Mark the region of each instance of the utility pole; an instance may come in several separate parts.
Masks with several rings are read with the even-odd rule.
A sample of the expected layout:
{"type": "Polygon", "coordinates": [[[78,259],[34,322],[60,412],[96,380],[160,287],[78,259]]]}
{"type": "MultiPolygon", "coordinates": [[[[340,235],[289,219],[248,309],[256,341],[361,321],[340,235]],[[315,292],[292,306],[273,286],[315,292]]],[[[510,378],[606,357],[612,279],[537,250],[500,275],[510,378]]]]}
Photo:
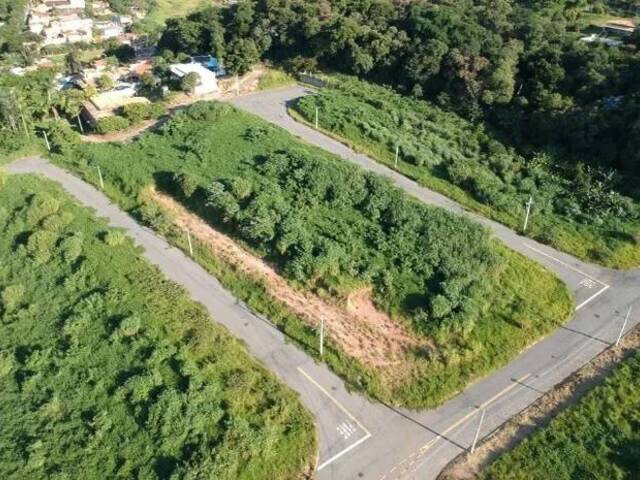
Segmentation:
{"type": "Polygon", "coordinates": [[[318,130],[319,124],[319,107],[315,107],[315,126],[316,130],[318,130]]]}
{"type": "Polygon", "coordinates": [[[98,164],[97,169],[99,178],[99,182],[102,190],[104,190],[104,184],[102,175],[101,170],[99,165],[98,164]]]}
{"type": "Polygon", "coordinates": [[[523,228],[523,232],[526,232],[527,227],[530,214],[531,207],[533,203],[532,196],[530,196],[529,200],[526,205],[526,213],[523,228]]]}
{"type": "Polygon", "coordinates": [[[190,232],[188,228],[187,230],[187,234],[188,244],[189,248],[190,256],[193,257],[193,249],[190,232]]]}
{"type": "Polygon", "coordinates": [[[396,170],[398,165],[399,151],[399,143],[396,144],[395,155],[395,160],[394,162],[395,168],[396,170]]]}
{"type": "Polygon", "coordinates": [[[625,329],[631,314],[632,308],[631,304],[628,310],[624,321],[614,346],[618,346],[622,338],[625,329]]]}
{"type": "Polygon", "coordinates": [[[48,151],[51,151],[51,147],[49,142],[46,130],[44,130],[42,131],[44,139],[45,140],[48,151]]]}
{"type": "Polygon", "coordinates": [[[320,355],[322,358],[323,354],[324,334],[324,317],[321,318],[320,333],[320,342],[319,347],[320,355]]]}
{"type": "Polygon", "coordinates": [[[480,418],[474,438],[471,448],[471,452],[473,455],[478,440],[482,425],[485,416],[486,410],[486,408],[481,411],[481,415],[480,418]]]}
{"type": "Polygon", "coordinates": [[[80,130],[83,135],[85,133],[84,130],[79,113],[76,117],[77,117],[77,122],[80,130]]]}

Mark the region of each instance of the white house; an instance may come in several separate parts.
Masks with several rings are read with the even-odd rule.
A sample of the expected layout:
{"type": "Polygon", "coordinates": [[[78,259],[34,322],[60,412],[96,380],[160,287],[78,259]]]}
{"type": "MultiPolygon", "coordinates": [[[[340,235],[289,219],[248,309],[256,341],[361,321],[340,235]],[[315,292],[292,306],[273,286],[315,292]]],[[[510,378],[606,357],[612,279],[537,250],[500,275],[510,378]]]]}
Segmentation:
{"type": "Polygon", "coordinates": [[[174,76],[180,79],[184,78],[188,73],[197,73],[200,80],[194,91],[195,94],[202,95],[213,93],[218,91],[217,79],[215,73],[211,71],[199,64],[195,63],[187,63],[183,64],[175,64],[171,65],[170,70],[174,76]]]}

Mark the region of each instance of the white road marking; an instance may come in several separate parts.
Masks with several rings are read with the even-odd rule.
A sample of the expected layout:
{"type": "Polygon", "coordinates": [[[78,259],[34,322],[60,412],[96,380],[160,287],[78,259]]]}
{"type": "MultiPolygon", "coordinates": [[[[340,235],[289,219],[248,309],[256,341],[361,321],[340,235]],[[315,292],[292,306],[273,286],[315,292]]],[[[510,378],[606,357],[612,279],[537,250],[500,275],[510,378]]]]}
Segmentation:
{"type": "Polygon", "coordinates": [[[568,264],[537,248],[525,242],[522,242],[525,246],[535,252],[548,258],[569,269],[595,281],[603,285],[607,285],[605,283],[582,271],[573,266],[568,264]]]}
{"type": "Polygon", "coordinates": [[[611,286],[574,267],[526,243],[523,244],[528,248],[538,253],[579,274],[585,276],[584,280],[580,282],[580,285],[588,287],[586,288],[591,288],[595,287],[595,283],[602,285],[604,287],[577,306],[576,305],[575,312],[586,306],[590,302],[610,288],[611,286]],[[586,283],[589,280],[594,283],[586,283]]]}
{"type": "Polygon", "coordinates": [[[596,287],[597,282],[588,277],[585,277],[580,283],[579,285],[584,287],[588,289],[592,289],[596,287]]]}
{"type": "MultiPolygon", "coordinates": [[[[320,471],[324,468],[356,447],[372,436],[372,435],[356,417],[352,414],[333,396],[300,367],[297,367],[298,371],[308,380],[330,399],[334,404],[362,430],[365,432],[365,436],[364,436],[352,444],[325,461],[317,467],[316,471],[320,471]]],[[[356,428],[349,424],[354,431],[356,428]]]]}
{"type": "Polygon", "coordinates": [[[610,288],[610,286],[605,284],[604,284],[603,288],[590,297],[575,308],[575,311],[577,311],[583,307],[610,288]]]}

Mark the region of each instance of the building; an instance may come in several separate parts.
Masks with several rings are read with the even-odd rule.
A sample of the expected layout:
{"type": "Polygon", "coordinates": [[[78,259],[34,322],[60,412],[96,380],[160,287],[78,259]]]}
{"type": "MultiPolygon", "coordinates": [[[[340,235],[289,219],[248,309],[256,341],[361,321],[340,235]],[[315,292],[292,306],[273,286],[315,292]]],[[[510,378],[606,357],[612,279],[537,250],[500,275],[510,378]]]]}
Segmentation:
{"type": "Polygon", "coordinates": [[[45,0],[44,5],[50,8],[55,9],[71,9],[84,10],[86,6],[85,0],[45,0]]]}
{"type": "Polygon", "coordinates": [[[629,20],[622,19],[610,21],[604,24],[602,28],[605,33],[618,36],[625,37],[632,35],[636,27],[634,23],[629,20]]]}
{"type": "Polygon", "coordinates": [[[198,63],[186,63],[182,64],[173,64],[170,68],[171,73],[178,79],[181,79],[190,73],[197,73],[199,77],[199,82],[194,91],[195,94],[199,95],[203,95],[218,92],[218,87],[216,74],[198,63]]]}
{"type": "Polygon", "coordinates": [[[103,39],[114,38],[118,37],[124,33],[124,28],[119,23],[113,22],[95,22],[93,27],[95,34],[103,39]]]}
{"type": "Polygon", "coordinates": [[[84,103],[81,114],[84,119],[94,127],[100,119],[114,115],[120,108],[126,105],[137,103],[151,103],[147,98],[135,96],[136,92],[133,87],[123,87],[97,95],[93,97],[88,101],[84,103]]]}
{"type": "Polygon", "coordinates": [[[600,43],[612,47],[617,47],[623,44],[621,40],[604,37],[596,34],[592,34],[585,37],[580,38],[581,41],[588,43],[600,43]]]}

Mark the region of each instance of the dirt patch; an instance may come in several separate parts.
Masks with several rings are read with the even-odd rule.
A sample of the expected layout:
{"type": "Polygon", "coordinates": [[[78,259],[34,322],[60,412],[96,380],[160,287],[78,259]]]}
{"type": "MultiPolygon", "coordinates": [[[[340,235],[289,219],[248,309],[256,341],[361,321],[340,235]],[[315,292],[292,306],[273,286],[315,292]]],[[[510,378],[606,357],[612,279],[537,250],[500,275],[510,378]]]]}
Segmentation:
{"type": "Polygon", "coordinates": [[[351,295],[344,306],[333,303],[309,292],[295,289],[267,263],[241,247],[229,237],[214,229],[196,215],[189,212],[171,197],[156,191],[150,191],[148,195],[164,209],[171,212],[175,225],[184,230],[188,229],[190,233],[202,243],[211,247],[211,251],[220,259],[241,271],[263,281],[269,294],[284,304],[295,314],[314,327],[318,327],[323,319],[328,337],[348,355],[358,360],[367,366],[384,370],[399,364],[409,351],[424,350],[431,348],[427,341],[414,338],[404,326],[376,308],[371,298],[371,289],[360,290],[351,295]]]}
{"type": "Polygon", "coordinates": [[[548,425],[551,420],[563,410],[579,402],[583,396],[610,375],[617,365],[640,349],[640,327],[636,327],[633,331],[624,337],[619,346],[610,347],[521,412],[512,418],[483,440],[472,454],[468,452],[458,455],[440,474],[437,480],[464,480],[478,478],[484,469],[501,455],[512,449],[537,429],[548,425]]]}

